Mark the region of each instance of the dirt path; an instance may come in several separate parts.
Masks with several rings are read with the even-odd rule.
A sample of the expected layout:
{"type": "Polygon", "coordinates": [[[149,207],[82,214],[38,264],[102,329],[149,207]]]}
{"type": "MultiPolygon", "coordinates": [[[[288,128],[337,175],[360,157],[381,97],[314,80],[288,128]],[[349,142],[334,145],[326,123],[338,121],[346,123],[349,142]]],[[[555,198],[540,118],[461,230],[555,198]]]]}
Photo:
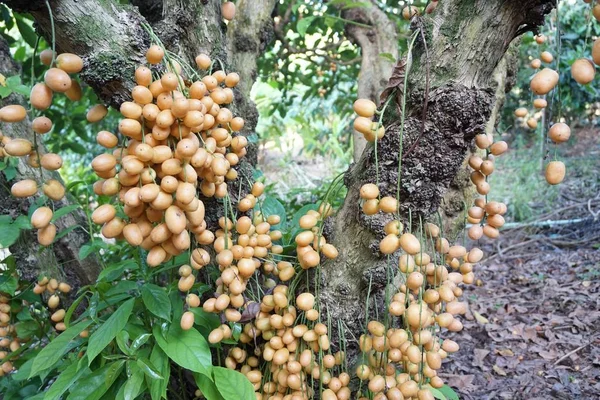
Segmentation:
{"type": "Polygon", "coordinates": [[[493,257],[477,270],[480,285],[465,289],[464,297],[470,307],[462,332],[452,335],[462,348],[443,368],[448,383],[459,390],[462,399],[490,400],[495,399],[562,399],[585,400],[600,399],[600,250],[600,222],[591,217],[584,222],[559,228],[533,231],[526,229],[505,231],[500,242],[483,245],[493,257]]]}

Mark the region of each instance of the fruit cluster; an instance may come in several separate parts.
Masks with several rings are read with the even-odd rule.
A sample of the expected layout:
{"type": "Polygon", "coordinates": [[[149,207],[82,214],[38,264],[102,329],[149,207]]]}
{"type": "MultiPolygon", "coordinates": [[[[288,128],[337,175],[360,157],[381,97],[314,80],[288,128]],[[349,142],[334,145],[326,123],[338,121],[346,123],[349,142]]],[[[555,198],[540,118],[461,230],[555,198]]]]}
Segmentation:
{"type": "Polygon", "coordinates": [[[121,103],[120,110],[123,117],[117,128],[126,141],[121,147],[118,138],[113,132],[102,131],[97,134],[97,142],[113,152],[98,155],[92,162],[92,168],[101,179],[94,185],[95,193],[109,196],[116,196],[118,208],[122,210],[126,218],[117,215],[117,208],[112,204],[101,205],[92,213],[92,221],[102,225],[102,234],[108,238],[123,238],[130,244],[148,250],[147,262],[152,268],[191,248],[190,232],[200,245],[211,245],[215,239],[214,234],[206,228],[204,203],[198,197],[197,188],[203,197],[225,199],[228,195],[227,181],[234,181],[238,175],[235,167],[246,153],[247,138],[237,133],[244,127],[244,119],[235,116],[226,106],[233,101],[233,89],[240,80],[238,73],[226,73],[221,70],[209,73],[212,63],[208,56],[201,54],[196,59],[197,67],[205,73],[203,77],[194,81],[189,80],[178,63],[169,59],[162,47],[154,45],[147,50],[146,58],[150,65],[164,64],[167,70],[159,76],[146,66],[140,66],[135,72],[136,85],[131,92],[132,101],[121,103]]]}
{"type": "MultiPolygon", "coordinates": [[[[76,55],[68,53],[62,53],[55,57],[52,50],[45,50],[40,53],[40,59],[42,63],[50,68],[45,72],[44,81],[36,84],[32,87],[29,100],[32,108],[30,112],[32,120],[31,127],[35,136],[34,143],[22,138],[10,138],[0,133],[0,156],[27,157],[27,162],[31,167],[40,169],[41,187],[42,191],[50,200],[59,201],[65,196],[65,189],[60,181],[53,179],[44,179],[43,170],[50,171],[57,171],[63,166],[63,160],[60,155],[52,153],[40,154],[38,147],[38,135],[44,135],[51,131],[53,124],[48,117],[42,115],[35,117],[36,113],[45,111],[52,105],[53,96],[57,93],[62,93],[74,102],[81,98],[81,88],[77,81],[69,75],[79,73],[83,67],[83,61],[76,55]]],[[[56,226],[51,222],[53,214],[52,208],[42,207],[32,215],[32,224],[38,231],[38,240],[41,245],[48,246],[53,242],[56,235],[56,226]]],[[[23,121],[27,116],[27,110],[21,104],[13,104],[0,108],[0,122],[15,123],[23,121]]],[[[39,189],[37,180],[31,179],[24,179],[12,184],[11,191],[13,196],[23,198],[34,196],[39,189]]]]}

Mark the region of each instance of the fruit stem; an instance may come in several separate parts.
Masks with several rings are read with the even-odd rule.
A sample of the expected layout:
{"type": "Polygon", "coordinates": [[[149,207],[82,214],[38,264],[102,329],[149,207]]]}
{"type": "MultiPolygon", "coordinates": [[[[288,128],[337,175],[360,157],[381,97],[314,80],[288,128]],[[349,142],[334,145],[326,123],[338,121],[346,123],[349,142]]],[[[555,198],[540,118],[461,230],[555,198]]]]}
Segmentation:
{"type": "Polygon", "coordinates": [[[53,67],[55,63],[56,55],[56,44],[55,27],[53,15],[52,10],[51,8],[48,0],[46,0],[45,3],[49,13],[50,22],[51,26],[52,46],[52,58],[50,66],[53,67]]]}

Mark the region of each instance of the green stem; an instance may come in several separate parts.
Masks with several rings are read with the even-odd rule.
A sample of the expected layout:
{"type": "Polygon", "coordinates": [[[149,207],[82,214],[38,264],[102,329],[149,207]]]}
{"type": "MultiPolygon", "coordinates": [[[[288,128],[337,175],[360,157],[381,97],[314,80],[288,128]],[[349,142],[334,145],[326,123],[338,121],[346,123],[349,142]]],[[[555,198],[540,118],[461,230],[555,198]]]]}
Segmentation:
{"type": "Polygon", "coordinates": [[[51,26],[52,48],[52,58],[50,66],[54,66],[55,62],[56,54],[56,42],[55,27],[53,15],[52,10],[51,8],[48,0],[46,0],[45,3],[49,13],[50,22],[51,26]]]}

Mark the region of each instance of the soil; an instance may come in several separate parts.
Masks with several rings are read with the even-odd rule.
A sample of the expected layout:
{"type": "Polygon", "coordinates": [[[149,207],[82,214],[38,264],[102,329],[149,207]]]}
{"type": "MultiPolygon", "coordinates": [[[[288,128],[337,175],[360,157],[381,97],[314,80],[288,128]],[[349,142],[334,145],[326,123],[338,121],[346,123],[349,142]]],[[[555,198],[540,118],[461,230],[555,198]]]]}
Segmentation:
{"type": "MultiPolygon", "coordinates": [[[[464,319],[464,330],[450,335],[462,348],[443,365],[441,376],[466,400],[519,399],[535,400],[540,399],[589,400],[600,399],[600,213],[599,166],[596,157],[595,161],[587,164],[587,168],[571,170],[571,175],[560,188],[559,198],[552,211],[537,218],[527,226],[503,231],[499,240],[479,244],[489,256],[486,262],[475,271],[479,280],[476,285],[465,288],[463,300],[468,302],[469,310],[464,319]],[[550,220],[572,221],[563,225],[542,226],[550,220]]],[[[596,155],[600,149],[598,130],[587,129],[577,132],[575,142],[562,153],[567,162],[596,155]]]]}

